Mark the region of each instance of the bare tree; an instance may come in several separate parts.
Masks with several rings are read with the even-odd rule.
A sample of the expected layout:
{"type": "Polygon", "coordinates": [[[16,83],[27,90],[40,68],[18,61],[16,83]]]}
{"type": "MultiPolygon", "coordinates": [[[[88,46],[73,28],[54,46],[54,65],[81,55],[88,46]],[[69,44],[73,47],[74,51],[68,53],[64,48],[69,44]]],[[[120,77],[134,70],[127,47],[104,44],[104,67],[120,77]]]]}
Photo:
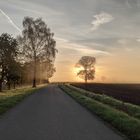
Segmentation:
{"type": "Polygon", "coordinates": [[[25,17],[23,21],[23,28],[24,28],[22,32],[22,36],[19,36],[18,38],[19,42],[23,49],[23,53],[27,61],[33,62],[33,87],[36,87],[36,72],[37,62],[40,61],[45,61],[46,59],[53,60],[54,60],[55,56],[57,51],[55,47],[56,43],[56,42],[53,38],[54,35],[47,26],[45,22],[40,18],[34,19],[31,17],[25,17]]]}
{"type": "Polygon", "coordinates": [[[95,71],[95,67],[94,66],[96,61],[95,57],[88,56],[85,56],[81,57],[81,58],[76,65],[76,67],[79,67],[81,69],[77,74],[79,77],[85,80],[85,83],[87,83],[87,80],[93,80],[94,79],[95,71]]]}

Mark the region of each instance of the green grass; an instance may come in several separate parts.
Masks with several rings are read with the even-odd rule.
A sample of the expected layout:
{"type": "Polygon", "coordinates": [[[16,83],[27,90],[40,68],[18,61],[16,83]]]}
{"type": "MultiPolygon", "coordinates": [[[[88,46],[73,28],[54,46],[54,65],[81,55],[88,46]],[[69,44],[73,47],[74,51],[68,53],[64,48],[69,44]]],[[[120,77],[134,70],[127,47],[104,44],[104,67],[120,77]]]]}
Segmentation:
{"type": "Polygon", "coordinates": [[[23,88],[19,89],[11,90],[8,91],[8,90],[1,92],[0,93],[0,114],[2,114],[14,106],[20,102],[26,97],[34,93],[38,90],[42,88],[44,86],[40,86],[36,88],[27,87],[29,88],[23,88]]]}
{"type": "Polygon", "coordinates": [[[140,140],[140,122],[138,119],[134,119],[136,118],[130,116],[124,112],[118,110],[108,105],[98,101],[92,98],[86,96],[82,94],[81,94],[75,90],[71,90],[71,89],[64,85],[60,85],[60,88],[66,92],[69,95],[82,105],[84,106],[92,112],[95,113],[101,118],[106,121],[118,130],[127,136],[129,139],[134,140],[140,140]]]}
{"type": "Polygon", "coordinates": [[[124,112],[131,116],[136,118],[140,120],[140,106],[131,104],[129,103],[124,103],[121,101],[111,97],[107,96],[108,95],[95,94],[92,92],[87,91],[83,89],[78,88],[70,85],[67,85],[70,89],[75,90],[78,92],[79,92],[84,95],[94,99],[108,105],[124,112]]]}

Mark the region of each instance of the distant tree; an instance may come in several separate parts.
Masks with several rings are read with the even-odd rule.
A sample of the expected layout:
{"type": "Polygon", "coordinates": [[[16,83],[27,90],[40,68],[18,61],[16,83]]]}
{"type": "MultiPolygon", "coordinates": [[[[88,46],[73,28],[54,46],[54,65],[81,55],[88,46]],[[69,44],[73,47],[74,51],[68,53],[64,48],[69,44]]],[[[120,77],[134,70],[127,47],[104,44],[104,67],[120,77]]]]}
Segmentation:
{"type": "Polygon", "coordinates": [[[86,84],[88,80],[93,80],[94,79],[95,71],[95,67],[94,66],[96,61],[95,57],[88,56],[85,56],[81,57],[81,58],[76,65],[76,67],[79,67],[81,69],[77,74],[79,77],[85,80],[85,82],[86,84]]]}
{"type": "Polygon", "coordinates": [[[105,76],[101,76],[101,81],[104,82],[105,82],[107,78],[105,76]]]}
{"type": "Polygon", "coordinates": [[[15,60],[18,53],[18,51],[17,44],[18,46],[16,39],[15,39],[10,35],[6,33],[3,33],[0,37],[0,91],[2,91],[2,85],[7,74],[7,72],[8,66],[12,64],[13,60],[15,60]]]}
{"type": "Polygon", "coordinates": [[[25,60],[33,62],[33,87],[36,87],[36,80],[37,66],[37,62],[40,61],[45,61],[46,59],[53,60],[55,57],[57,51],[55,47],[56,43],[56,42],[53,38],[54,35],[47,26],[45,22],[40,18],[34,19],[31,17],[25,17],[23,21],[23,28],[24,28],[22,32],[22,36],[20,36],[19,35],[18,40],[23,49],[24,56],[28,59],[25,60]]]}

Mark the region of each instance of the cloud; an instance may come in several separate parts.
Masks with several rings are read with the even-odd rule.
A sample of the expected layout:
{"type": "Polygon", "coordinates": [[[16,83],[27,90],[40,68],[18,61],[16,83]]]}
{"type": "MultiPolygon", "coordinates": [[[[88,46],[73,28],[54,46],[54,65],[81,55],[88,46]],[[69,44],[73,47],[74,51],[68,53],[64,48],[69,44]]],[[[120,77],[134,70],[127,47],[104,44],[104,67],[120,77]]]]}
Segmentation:
{"type": "Polygon", "coordinates": [[[94,25],[92,27],[92,31],[96,30],[102,25],[106,23],[112,22],[111,21],[115,18],[113,16],[107,13],[103,12],[100,13],[100,14],[92,16],[94,17],[94,19],[91,24],[94,25]]]}
{"type": "Polygon", "coordinates": [[[106,51],[98,50],[99,49],[88,48],[88,46],[76,44],[77,43],[70,43],[69,46],[66,47],[72,48],[74,49],[72,50],[79,51],[80,54],[87,55],[110,55],[110,53],[106,51]]]}
{"type": "Polygon", "coordinates": [[[140,37],[139,37],[135,40],[138,42],[140,42],[140,37]]]}
{"type": "Polygon", "coordinates": [[[62,38],[54,36],[56,37],[53,38],[62,43],[67,42],[69,42],[69,40],[62,38]]]}
{"type": "Polygon", "coordinates": [[[128,41],[127,39],[120,39],[119,38],[118,43],[122,45],[126,45],[128,41]]]}
{"type": "Polygon", "coordinates": [[[133,8],[136,7],[134,8],[138,7],[138,0],[132,0],[134,1],[130,0],[126,0],[126,4],[128,8],[133,8]]]}
{"type": "Polygon", "coordinates": [[[72,50],[76,52],[78,52],[79,55],[111,55],[109,52],[97,49],[92,48],[88,46],[75,43],[63,38],[57,37],[55,37],[56,41],[57,41],[57,45],[60,46],[60,49],[68,49],[72,50]]]}
{"type": "Polygon", "coordinates": [[[0,10],[0,14],[1,12],[3,16],[4,15],[12,26],[17,30],[20,32],[21,32],[21,30],[12,20],[1,8],[0,10]]]}

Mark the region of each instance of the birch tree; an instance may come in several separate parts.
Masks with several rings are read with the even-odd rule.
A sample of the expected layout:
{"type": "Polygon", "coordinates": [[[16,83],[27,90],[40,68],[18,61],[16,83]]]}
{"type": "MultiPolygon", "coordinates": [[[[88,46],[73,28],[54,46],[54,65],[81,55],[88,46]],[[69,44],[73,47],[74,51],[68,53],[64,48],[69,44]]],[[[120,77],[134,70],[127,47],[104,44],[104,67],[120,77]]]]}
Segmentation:
{"type": "Polygon", "coordinates": [[[25,59],[25,61],[29,61],[32,62],[33,68],[33,87],[36,87],[36,78],[37,62],[40,61],[45,61],[49,59],[49,60],[53,61],[55,57],[57,51],[55,45],[56,47],[56,42],[53,37],[54,35],[55,34],[51,32],[50,28],[48,28],[47,24],[40,18],[34,19],[31,17],[25,17],[23,21],[23,27],[22,36],[19,36],[18,39],[20,46],[22,46],[22,51],[24,55],[25,59]]]}

